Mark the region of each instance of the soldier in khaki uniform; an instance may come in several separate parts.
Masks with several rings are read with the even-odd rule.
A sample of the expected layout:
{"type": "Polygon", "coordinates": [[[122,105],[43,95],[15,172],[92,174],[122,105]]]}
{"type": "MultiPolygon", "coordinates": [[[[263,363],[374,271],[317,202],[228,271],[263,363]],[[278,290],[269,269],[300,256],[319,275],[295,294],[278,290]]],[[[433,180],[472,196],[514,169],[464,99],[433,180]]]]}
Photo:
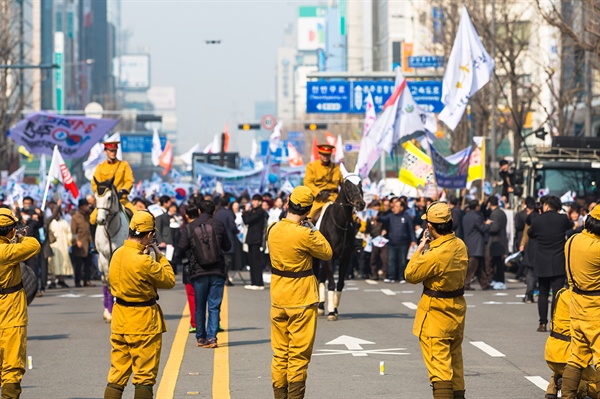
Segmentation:
{"type": "MultiPolygon", "coordinates": [[[[556,301],[555,310],[552,320],[550,334],[546,342],[545,351],[545,359],[553,374],[546,392],[545,399],[557,399],[557,390],[560,390],[560,382],[562,375],[570,354],[570,344],[571,340],[570,325],[570,312],[571,290],[563,288],[556,294],[556,301]]],[[[589,365],[583,370],[582,379],[579,385],[579,397],[584,398],[587,396],[596,397],[595,372],[593,366],[589,365]]]]}
{"type": "Polygon", "coordinates": [[[571,326],[571,342],[569,359],[563,373],[562,390],[562,397],[566,399],[575,399],[583,371],[590,363],[596,365],[596,388],[600,383],[600,372],[598,368],[600,364],[600,205],[596,205],[585,220],[583,232],[572,236],[565,245],[566,272],[569,285],[572,289],[570,310],[571,326]]]}
{"type": "Polygon", "coordinates": [[[433,386],[433,399],[455,399],[464,398],[465,389],[463,368],[462,345],[465,324],[466,304],[464,297],[464,287],[468,264],[468,256],[466,247],[463,241],[457,238],[452,230],[452,219],[450,209],[446,203],[434,202],[428,208],[422,219],[427,221],[427,230],[415,253],[406,268],[405,277],[408,282],[414,284],[423,282],[424,288],[415,317],[413,332],[419,338],[425,364],[428,370],[430,380],[433,386]]]}
{"type": "Polygon", "coordinates": [[[162,333],[166,332],[166,326],[162,311],[157,302],[157,290],[174,288],[175,282],[174,273],[170,264],[160,251],[155,243],[151,243],[155,233],[155,224],[154,217],[149,211],[138,211],[133,217],[129,226],[129,236],[124,245],[116,250],[111,260],[108,276],[112,295],[116,298],[112,316],[110,343],[112,347],[111,356],[111,366],[108,376],[108,383],[104,395],[104,399],[120,399],[130,375],[134,374],[132,382],[135,386],[135,399],[152,399],[159,365],[162,342],[162,333]],[[148,253],[149,249],[155,252],[156,260],[148,253]]]}
{"type": "Polygon", "coordinates": [[[311,358],[316,331],[318,295],[317,280],[313,273],[312,262],[313,257],[325,260],[331,259],[332,253],[331,246],[319,231],[305,226],[303,222],[308,214],[313,202],[313,195],[307,186],[297,186],[289,198],[289,209],[286,218],[271,225],[267,231],[269,248],[272,266],[272,275],[270,291],[271,299],[271,345],[274,353],[272,363],[272,382],[275,399],[299,399],[304,398],[308,364],[311,358]]]}
{"type": "Polygon", "coordinates": [[[28,322],[27,301],[22,281],[21,271],[19,263],[31,258],[40,252],[41,247],[38,241],[33,237],[22,237],[16,230],[18,219],[9,208],[0,208],[0,362],[0,380],[2,387],[1,398],[12,399],[19,398],[21,393],[21,381],[25,372],[27,327],[28,322]]]}
{"type": "Polygon", "coordinates": [[[304,185],[310,189],[314,197],[314,201],[310,212],[308,218],[314,222],[316,217],[320,214],[320,211],[325,204],[330,201],[335,201],[338,194],[338,187],[342,184],[343,180],[339,166],[330,161],[334,147],[330,145],[318,145],[319,159],[312,162],[307,165],[304,180],[304,185]]]}
{"type": "MultiPolygon", "coordinates": [[[[131,167],[127,161],[117,159],[117,153],[119,142],[104,142],[104,149],[107,159],[97,166],[91,183],[93,192],[97,194],[97,189],[98,183],[104,182],[113,179],[113,184],[118,192],[121,204],[133,214],[136,212],[136,208],[128,200],[127,195],[131,192],[134,182],[134,177],[131,167]]],[[[90,223],[95,226],[97,215],[97,209],[94,209],[90,216],[90,223]]]]}

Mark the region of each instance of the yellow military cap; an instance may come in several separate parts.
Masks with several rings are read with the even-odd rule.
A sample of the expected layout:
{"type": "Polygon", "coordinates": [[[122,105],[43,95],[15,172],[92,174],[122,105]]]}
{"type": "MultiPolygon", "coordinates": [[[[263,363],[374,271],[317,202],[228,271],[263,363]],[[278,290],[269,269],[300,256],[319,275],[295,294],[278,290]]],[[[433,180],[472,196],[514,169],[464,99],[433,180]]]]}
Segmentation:
{"type": "Polygon", "coordinates": [[[293,191],[290,197],[290,201],[304,208],[312,205],[314,199],[313,195],[311,191],[308,187],[304,186],[297,186],[293,191]]]}
{"type": "Polygon", "coordinates": [[[598,204],[591,210],[590,215],[591,216],[595,219],[600,220],[600,204],[598,204]]]}
{"type": "Polygon", "coordinates": [[[0,208],[0,227],[5,227],[10,226],[18,222],[18,219],[10,209],[6,208],[0,208]]]}
{"type": "Polygon", "coordinates": [[[441,202],[435,202],[430,204],[422,218],[424,220],[431,223],[445,223],[453,219],[451,213],[449,206],[445,203],[441,202]]]}
{"type": "Polygon", "coordinates": [[[155,219],[153,215],[148,211],[142,210],[144,211],[139,211],[134,214],[131,220],[129,225],[129,229],[137,232],[144,233],[149,232],[155,230],[155,219]]]}

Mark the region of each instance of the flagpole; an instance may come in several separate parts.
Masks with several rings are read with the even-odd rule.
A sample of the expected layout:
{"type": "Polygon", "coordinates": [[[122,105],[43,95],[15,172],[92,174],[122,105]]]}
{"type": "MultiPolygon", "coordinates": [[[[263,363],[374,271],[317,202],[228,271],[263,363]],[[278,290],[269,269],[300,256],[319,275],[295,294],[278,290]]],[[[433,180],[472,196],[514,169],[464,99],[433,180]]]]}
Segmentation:
{"type": "Polygon", "coordinates": [[[50,182],[50,180],[49,171],[46,177],[46,185],[43,197],[43,203],[42,201],[41,211],[43,211],[45,210],[46,200],[49,190],[50,182]]]}

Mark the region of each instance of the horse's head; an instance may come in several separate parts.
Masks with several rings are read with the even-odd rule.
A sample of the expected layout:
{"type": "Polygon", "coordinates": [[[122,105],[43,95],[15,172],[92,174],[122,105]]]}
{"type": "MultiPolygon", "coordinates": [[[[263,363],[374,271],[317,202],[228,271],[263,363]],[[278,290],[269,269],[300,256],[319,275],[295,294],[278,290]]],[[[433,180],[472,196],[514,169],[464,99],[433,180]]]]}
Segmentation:
{"type": "Polygon", "coordinates": [[[366,204],[363,198],[362,183],[360,176],[356,173],[349,173],[343,164],[340,164],[340,168],[344,180],[342,187],[342,192],[346,199],[348,203],[352,205],[356,211],[361,211],[365,208],[366,204]]]}
{"type": "Polygon", "coordinates": [[[94,178],[97,188],[97,193],[95,194],[96,200],[96,207],[98,211],[97,218],[97,224],[102,225],[106,224],[110,214],[118,212],[119,206],[118,196],[116,192],[116,189],[113,184],[113,179],[107,181],[99,182],[94,178]]]}

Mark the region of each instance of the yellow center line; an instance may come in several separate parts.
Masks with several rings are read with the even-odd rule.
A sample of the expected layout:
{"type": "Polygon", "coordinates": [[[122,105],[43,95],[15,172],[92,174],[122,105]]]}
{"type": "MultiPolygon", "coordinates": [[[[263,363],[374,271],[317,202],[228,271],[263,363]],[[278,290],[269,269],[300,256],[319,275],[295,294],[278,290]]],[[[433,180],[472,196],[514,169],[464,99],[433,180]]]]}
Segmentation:
{"type": "Polygon", "coordinates": [[[170,353],[162,374],[156,394],[156,399],[173,399],[175,388],[184,354],[189,332],[189,318],[190,314],[188,305],[186,301],[182,314],[173,342],[170,353]]]}
{"type": "Polygon", "coordinates": [[[230,399],[229,361],[228,312],[228,291],[226,286],[224,290],[223,300],[221,305],[220,324],[224,331],[218,334],[218,346],[215,350],[214,357],[214,362],[213,381],[212,386],[214,399],[230,399]]]}

